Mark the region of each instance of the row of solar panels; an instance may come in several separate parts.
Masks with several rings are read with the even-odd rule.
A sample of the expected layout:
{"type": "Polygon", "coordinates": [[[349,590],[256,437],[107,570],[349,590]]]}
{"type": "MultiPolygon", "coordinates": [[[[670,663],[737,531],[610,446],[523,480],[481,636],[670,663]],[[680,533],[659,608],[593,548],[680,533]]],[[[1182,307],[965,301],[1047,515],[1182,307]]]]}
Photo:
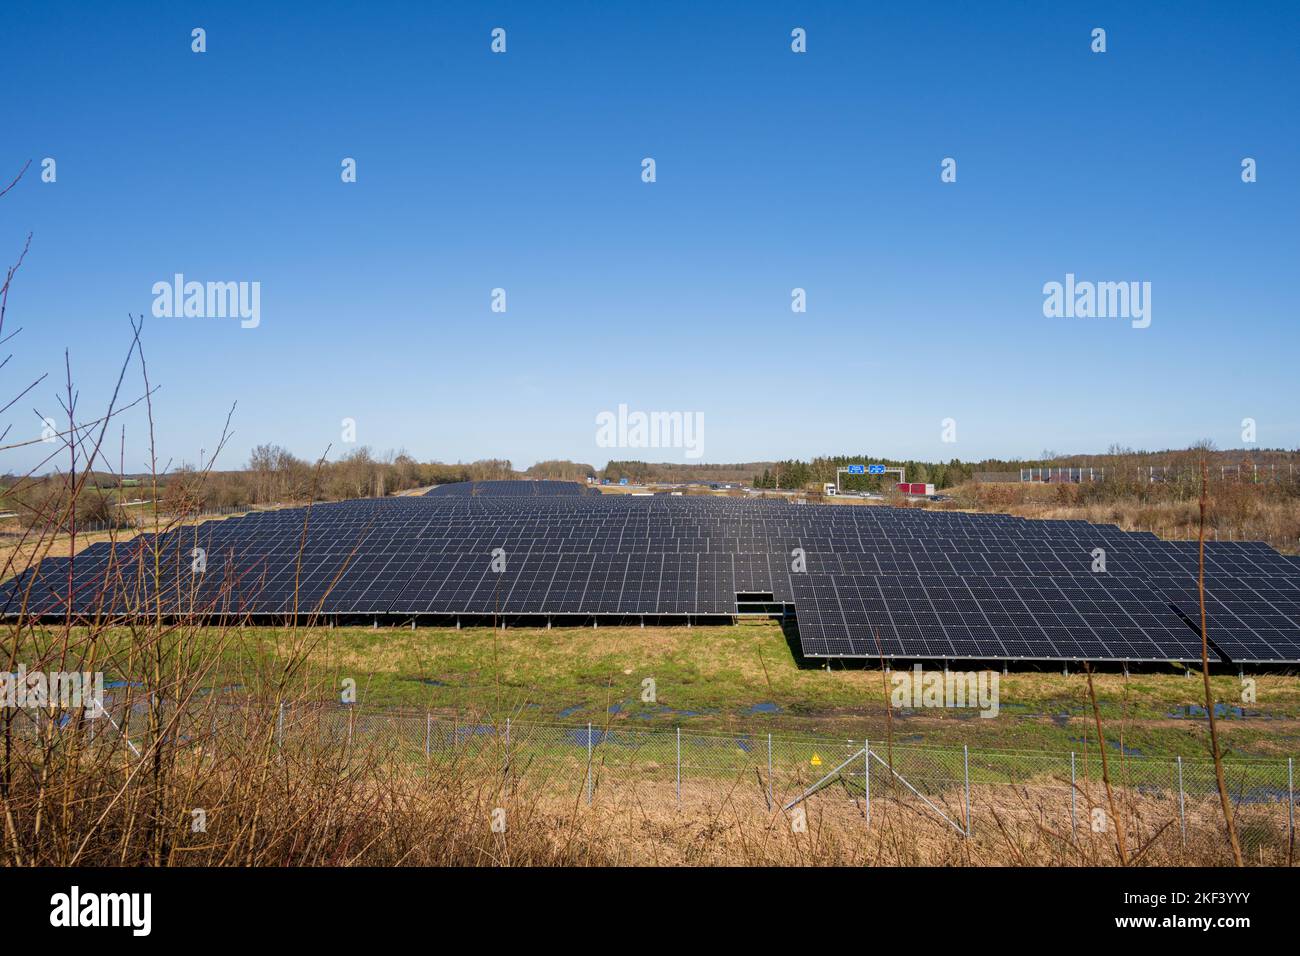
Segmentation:
{"type": "MultiPolygon", "coordinates": [[[[310,526],[274,524],[258,519],[249,524],[230,521],[186,532],[203,543],[321,540],[355,542],[392,540],[417,541],[423,545],[492,539],[499,543],[561,541],[567,548],[578,542],[619,543],[631,548],[650,542],[686,542],[692,547],[747,551],[793,545],[849,550],[914,550],[922,548],[992,551],[1026,548],[1055,550],[1086,544],[1089,548],[1116,546],[1132,551],[1195,551],[1194,542],[1166,542],[1106,531],[1045,536],[1026,533],[1006,534],[987,531],[958,535],[922,531],[890,533],[819,528],[815,526],[722,527],[699,524],[679,525],[654,525],[604,524],[575,520],[559,524],[524,523],[487,520],[456,524],[399,524],[365,521],[331,521],[314,516],[310,526]]],[[[1279,559],[1275,552],[1227,542],[1208,543],[1223,554],[1233,550],[1279,559]]]]}
{"type": "MultiPolygon", "coordinates": [[[[1033,658],[1109,660],[1200,660],[1198,587],[1194,581],[1094,574],[991,577],[948,575],[835,574],[793,579],[801,643],[806,656],[853,657],[1033,658]]],[[[1206,580],[1207,629],[1212,642],[1209,659],[1259,663],[1300,662],[1300,578],[1215,576],[1206,580]]]]}
{"type": "MultiPolygon", "coordinates": [[[[313,507],[317,521],[372,520],[394,522],[454,522],[481,519],[562,523],[571,520],[637,522],[659,526],[679,523],[686,526],[729,523],[735,526],[773,526],[860,529],[872,527],[890,530],[923,529],[927,531],[998,528],[1017,529],[1040,535],[1086,531],[1118,531],[1113,525],[1095,525],[1074,521],[1037,521],[999,516],[952,513],[941,518],[925,517],[925,511],[905,518],[906,510],[888,518],[857,513],[880,510],[875,508],[828,507],[801,509],[755,501],[750,504],[751,512],[727,507],[710,508],[714,502],[698,502],[692,499],[649,499],[594,497],[573,499],[434,499],[406,498],[348,502],[313,507]]],[[[291,524],[302,518],[299,508],[258,513],[234,520],[291,524]]]]}
{"type": "MultiPolygon", "coordinates": [[[[1098,525],[1079,520],[1039,520],[996,514],[853,507],[794,508],[784,501],[773,500],[649,497],[595,494],[558,496],[437,494],[437,488],[423,499],[408,497],[358,500],[314,506],[322,519],[354,515],[415,516],[422,519],[484,514],[535,517],[578,514],[584,516],[614,515],[658,521],[728,519],[747,523],[764,520],[781,520],[801,525],[820,524],[914,526],[963,525],[1030,527],[1047,531],[1066,528],[1115,530],[1114,525],[1098,525]],[[437,498],[438,509],[428,509],[428,498],[437,498]]],[[[247,520],[292,521],[298,509],[258,513],[247,520]]]]}
{"type": "MultiPolygon", "coordinates": [[[[756,554],[766,560],[769,554],[793,567],[801,550],[810,571],[879,574],[921,573],[978,575],[1110,573],[1149,576],[1188,576],[1198,572],[1199,556],[1179,543],[1166,543],[1163,552],[1148,548],[1133,550],[1108,542],[1102,557],[1086,542],[1062,546],[1054,543],[1029,550],[1017,545],[924,542],[863,551],[846,551],[821,539],[768,542],[761,545],[734,539],[575,540],[518,538],[505,534],[483,534],[471,539],[406,539],[384,537],[371,533],[355,541],[321,536],[293,539],[218,539],[198,533],[173,539],[173,548],[203,548],[209,561],[250,565],[262,558],[300,558],[308,564],[325,557],[420,555],[427,560],[440,555],[477,555],[485,568],[499,548],[509,559],[533,555],[594,554],[697,554],[719,560],[729,555],[738,562],[756,554]]],[[[1294,560],[1270,551],[1264,553],[1232,543],[1207,543],[1204,563],[1207,574],[1289,575],[1298,567],[1294,560]]],[[[98,568],[110,560],[111,545],[100,542],[83,551],[77,560],[83,571],[98,568]]],[[[151,544],[147,539],[118,544],[113,559],[125,562],[151,544]]]]}
{"type": "Polygon", "coordinates": [[[805,655],[816,656],[1117,660],[1198,660],[1201,653],[1200,640],[1176,612],[1163,605],[1141,579],[1095,575],[992,577],[833,574],[797,580],[794,599],[800,610],[800,635],[805,655]]]}
{"type": "MultiPolygon", "coordinates": [[[[794,507],[774,502],[671,498],[489,497],[364,500],[261,514],[85,550],[71,567],[59,558],[0,590],[0,608],[40,614],[133,614],[144,608],[190,613],[717,615],[736,613],[738,593],[772,594],[774,602],[793,606],[804,651],[808,656],[973,657],[1157,660],[1200,658],[1199,603],[1187,595],[1197,567],[1197,545],[1080,522],[1034,522],[1017,518],[858,507],[794,507]],[[934,610],[939,591],[916,590],[911,581],[961,596],[960,613],[934,610]],[[153,545],[161,552],[162,579],[153,581],[153,545]],[[195,571],[194,548],[202,548],[202,571],[195,571]],[[1098,568],[1095,548],[1103,548],[1105,565],[1098,568]]],[[[1299,660],[1294,592],[1300,565],[1258,542],[1212,542],[1206,545],[1210,637],[1230,660],[1270,662],[1299,660]]]]}
{"type": "Polygon", "coordinates": [[[487,480],[479,481],[451,483],[437,486],[425,494],[430,497],[518,497],[599,495],[599,491],[577,482],[550,480],[487,480]]]}
{"type": "MultiPolygon", "coordinates": [[[[66,607],[66,595],[71,592],[77,613],[127,614],[133,609],[163,609],[169,613],[285,613],[292,610],[366,614],[423,613],[466,614],[671,614],[730,615],[736,613],[736,594],[741,591],[771,591],[774,578],[767,555],[744,556],[738,567],[731,555],[662,554],[650,555],[540,554],[511,557],[495,573],[478,554],[397,558],[388,555],[326,556],[299,561],[295,556],[271,556],[254,563],[209,560],[199,574],[187,553],[165,553],[159,574],[137,562],[116,563],[103,558],[77,559],[68,592],[68,559],[52,559],[42,563],[26,607],[28,614],[57,614],[66,607]]],[[[780,602],[794,599],[788,576],[778,573],[780,602]]]]}
{"type": "MultiPolygon", "coordinates": [[[[854,541],[875,542],[901,539],[971,541],[976,542],[991,539],[1013,541],[1045,541],[1106,540],[1123,541],[1135,546],[1160,544],[1154,537],[1131,535],[1105,527],[1052,529],[1029,526],[946,526],[942,527],[900,526],[888,529],[872,526],[842,526],[821,522],[765,521],[741,522],[677,516],[677,520],[657,520],[636,515],[560,516],[548,519],[484,515],[449,521],[436,514],[396,520],[389,515],[313,513],[306,531],[312,534],[347,528],[371,529],[425,537],[471,534],[484,529],[497,529],[510,533],[544,535],[587,533],[639,537],[724,537],[781,538],[814,536],[854,541]]],[[[304,531],[301,514],[291,518],[252,517],[236,518],[203,526],[205,532],[220,537],[272,536],[304,531]]],[[[440,503],[432,501],[427,507],[436,513],[440,503]]]]}
{"type": "MultiPolygon", "coordinates": [[[[771,593],[775,602],[794,604],[804,653],[809,656],[1193,660],[1200,657],[1200,639],[1188,622],[1200,613],[1195,584],[1186,579],[1103,574],[871,574],[837,571],[791,571],[774,555],[617,555],[541,554],[510,558],[498,574],[487,569],[479,555],[401,560],[387,555],[298,561],[284,556],[241,567],[218,562],[195,574],[191,558],[168,556],[159,578],[137,565],[90,560],[75,563],[71,592],[76,612],[85,615],[145,612],[244,614],[324,613],[375,614],[731,615],[737,612],[737,593],[771,593]]],[[[1300,578],[1224,575],[1207,579],[1207,601],[1212,639],[1230,660],[1268,662],[1300,661],[1300,578]]],[[[46,561],[27,608],[29,614],[58,614],[67,606],[67,561],[46,561]]]]}

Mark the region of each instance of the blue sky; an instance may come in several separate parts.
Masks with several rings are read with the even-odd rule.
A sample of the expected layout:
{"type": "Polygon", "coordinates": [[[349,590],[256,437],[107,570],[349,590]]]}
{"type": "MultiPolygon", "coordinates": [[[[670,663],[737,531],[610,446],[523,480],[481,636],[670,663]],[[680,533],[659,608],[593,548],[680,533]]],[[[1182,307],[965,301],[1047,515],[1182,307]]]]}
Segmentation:
{"type": "MultiPolygon", "coordinates": [[[[867,450],[881,456],[939,459],[1181,446],[1203,437],[1236,448],[1243,417],[1255,418],[1261,446],[1300,446],[1296,272],[1300,202],[1300,17],[1294,4],[712,4],[399,4],[23,4],[7,12],[0,48],[6,102],[0,166],[5,181],[30,158],[28,177],[0,202],[0,259],[10,263],[30,230],[33,247],[9,297],[6,398],[44,370],[52,376],[2,417],[15,440],[40,434],[39,413],[54,415],[68,346],[84,415],[106,402],[129,339],[128,313],[143,314],[161,460],[194,461],[213,447],[232,402],[234,438],[221,463],[237,467],[259,442],[281,443],[303,457],[341,453],[340,420],[356,419],[358,443],[446,461],[505,456],[521,467],[542,458],[687,460],[679,450],[598,448],[594,417],[605,409],[702,412],[704,461],[758,460],[867,450]],[[1069,274],[1096,281],[1150,281],[1153,322],[1043,317],[1043,284],[1069,274]],[[216,318],[152,318],[152,286],[180,271],[190,280],[261,282],[261,325],[216,318]],[[808,53],[790,52],[791,28],[807,29],[808,53]],[[489,52],[492,28],[507,29],[507,54],[489,52]],[[791,288],[807,289],[808,313],[791,313],[791,288]],[[1258,183],[1241,183],[1242,157],[1257,159],[1258,183]],[[958,160],[957,183],[939,181],[942,158],[958,160]],[[207,29],[207,53],[191,53],[191,28],[207,29]],[[340,182],[342,158],[357,159],[358,182],[340,182]],[[1092,28],[1107,29],[1107,53],[1090,52],[1092,28]],[[507,313],[489,310],[492,288],[507,289],[507,313]],[[42,158],[57,159],[57,182],[40,182],[42,158]],[[656,159],[657,183],[641,182],[642,158],[656,159]],[[943,418],[957,420],[957,442],[940,441],[943,418]]],[[[127,471],[145,467],[147,423],[138,412],[125,415],[127,471]]],[[[50,446],[0,452],[0,470],[33,467],[50,446]]]]}

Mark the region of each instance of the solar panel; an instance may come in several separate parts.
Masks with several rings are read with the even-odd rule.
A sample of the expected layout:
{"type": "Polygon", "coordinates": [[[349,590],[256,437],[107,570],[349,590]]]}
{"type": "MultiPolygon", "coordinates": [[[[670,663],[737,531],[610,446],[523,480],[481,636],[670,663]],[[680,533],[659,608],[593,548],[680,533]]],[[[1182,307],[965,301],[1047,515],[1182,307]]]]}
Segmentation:
{"type": "MultiPolygon", "coordinates": [[[[1270,663],[1294,662],[1300,658],[1300,578],[1252,576],[1214,576],[1205,580],[1206,631],[1210,642],[1234,662],[1270,663]]],[[[1198,628],[1201,618],[1200,591],[1196,579],[1152,579],[1152,586],[1198,628]]]]}
{"type": "Polygon", "coordinates": [[[880,658],[1086,660],[1199,660],[1199,640],[1178,614],[1140,580],[1100,574],[1003,576],[819,574],[795,575],[794,590],[799,629],[807,656],[880,658]]]}

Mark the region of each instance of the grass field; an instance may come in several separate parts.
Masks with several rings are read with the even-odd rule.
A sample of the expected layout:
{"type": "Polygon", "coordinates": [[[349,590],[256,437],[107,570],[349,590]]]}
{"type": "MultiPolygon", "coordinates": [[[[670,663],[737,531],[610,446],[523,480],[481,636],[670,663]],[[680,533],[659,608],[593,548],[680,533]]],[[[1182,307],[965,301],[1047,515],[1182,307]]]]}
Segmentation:
{"type": "MultiPolygon", "coordinates": [[[[356,682],[358,702],[369,707],[400,707],[541,721],[654,728],[677,726],[702,731],[777,731],[881,739],[889,732],[898,743],[1068,751],[1096,738],[1085,675],[1054,670],[1015,670],[999,677],[999,715],[985,719],[972,709],[887,709],[885,701],[890,678],[877,667],[799,666],[785,633],[775,621],[732,626],[526,629],[352,628],[197,630],[200,641],[226,635],[221,672],[209,684],[255,695],[266,693],[295,648],[307,647],[306,668],[291,678],[311,695],[323,697],[348,677],[356,682]]],[[[1141,755],[1201,757],[1209,753],[1201,679],[1171,666],[1124,675],[1112,669],[1094,676],[1105,733],[1111,746],[1141,755]]],[[[1300,752],[1300,678],[1283,672],[1253,675],[1256,701],[1242,704],[1242,682],[1234,675],[1215,675],[1212,692],[1222,705],[1220,731],[1228,756],[1274,758],[1300,752]]],[[[135,676],[108,663],[107,680],[128,680],[135,676]]],[[[113,632],[104,646],[127,645],[126,632],[113,632]]]]}

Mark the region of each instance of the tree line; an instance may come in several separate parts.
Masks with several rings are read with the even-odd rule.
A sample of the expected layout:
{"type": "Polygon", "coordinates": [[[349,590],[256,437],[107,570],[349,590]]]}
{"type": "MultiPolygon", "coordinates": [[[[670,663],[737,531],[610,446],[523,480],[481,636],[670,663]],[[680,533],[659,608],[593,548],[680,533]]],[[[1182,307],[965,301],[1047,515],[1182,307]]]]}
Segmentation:
{"type": "MultiPolygon", "coordinates": [[[[73,497],[66,476],[57,472],[37,477],[0,476],[0,509],[11,511],[26,525],[53,520],[67,526],[75,515],[77,524],[125,525],[146,506],[177,515],[235,508],[378,497],[451,482],[526,478],[575,481],[628,479],[629,483],[735,482],[761,489],[815,490],[836,479],[836,468],[872,462],[905,469],[907,480],[949,489],[969,484],[981,473],[999,473],[1013,478],[1024,468],[1092,468],[1098,480],[1075,484],[1069,498],[1077,504],[1129,498],[1140,500],[1189,500],[1199,493],[1200,463],[1205,460],[1211,480],[1267,484],[1281,488],[1287,496],[1300,495],[1300,452],[1282,449],[1218,450],[1205,441],[1186,449],[1149,452],[1114,446],[1101,455],[1062,455],[1046,450],[1039,458],[933,462],[861,454],[730,464],[688,464],[611,460],[604,469],[564,459],[541,461],[519,472],[508,459],[485,459],[467,463],[420,462],[403,450],[379,455],[362,446],[333,461],[308,462],[275,443],[256,446],[243,469],[219,471],[184,465],[156,479],[146,475],[119,476],[103,472],[77,476],[81,490],[73,497]]],[[[896,476],[843,475],[839,484],[847,490],[890,489],[896,476]]]]}

